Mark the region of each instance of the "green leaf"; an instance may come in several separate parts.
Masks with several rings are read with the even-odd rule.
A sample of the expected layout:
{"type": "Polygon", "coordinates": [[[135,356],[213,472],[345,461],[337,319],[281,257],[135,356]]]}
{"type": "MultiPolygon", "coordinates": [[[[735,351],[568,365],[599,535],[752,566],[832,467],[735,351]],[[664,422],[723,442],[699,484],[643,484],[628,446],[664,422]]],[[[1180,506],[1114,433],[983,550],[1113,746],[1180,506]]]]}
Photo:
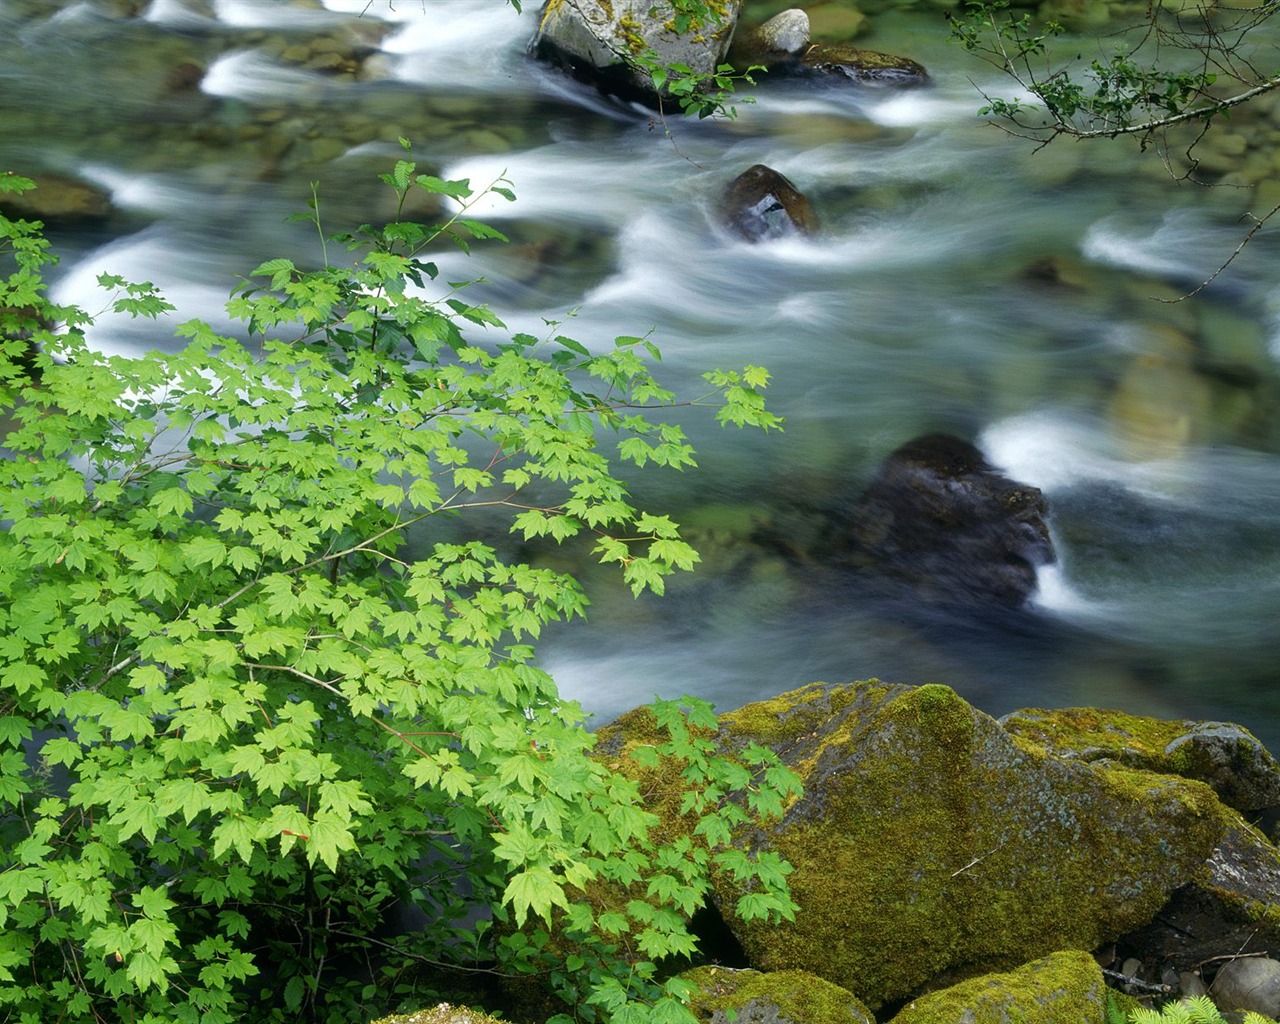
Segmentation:
{"type": "Polygon", "coordinates": [[[521,871],[510,879],[503,893],[502,902],[512,907],[518,926],[523,926],[530,913],[549,921],[552,907],[568,908],[568,901],[563,888],[550,870],[544,867],[533,867],[521,871]]]}

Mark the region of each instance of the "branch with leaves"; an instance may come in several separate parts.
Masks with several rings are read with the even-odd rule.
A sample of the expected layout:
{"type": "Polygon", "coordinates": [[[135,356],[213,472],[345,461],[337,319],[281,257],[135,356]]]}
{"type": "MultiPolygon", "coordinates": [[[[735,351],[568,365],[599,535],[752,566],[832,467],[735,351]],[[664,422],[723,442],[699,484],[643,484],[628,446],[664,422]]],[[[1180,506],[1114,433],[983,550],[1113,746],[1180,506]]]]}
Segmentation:
{"type": "MultiPolygon", "coordinates": [[[[742,774],[685,739],[669,714],[672,756],[700,766],[701,818],[719,843],[671,851],[650,839],[654,821],[635,785],[595,758],[584,714],[537,664],[535,643],[547,624],[583,615],[587,598],[572,576],[515,559],[468,533],[468,516],[498,516],[521,543],[569,543],[582,536],[638,595],[698,561],[672,518],[634,505],[619,467],[695,465],[682,430],[661,417],[678,399],[651,371],[658,350],[648,338],[626,337],[593,349],[554,330],[545,338],[509,333],[493,311],[440,281],[433,250],[503,237],[467,213],[484,192],[515,199],[503,179],[482,190],[420,172],[407,153],[384,178],[400,199],[417,190],[457,206],[440,225],[396,221],[328,239],[321,267],[274,258],[251,271],[227,304],[241,332],[225,336],[197,318],[177,325],[177,350],[106,357],[87,342],[88,313],[48,302],[43,273],[54,260],[37,224],[0,217],[0,416],[0,805],[0,1016],[65,1021],[349,1021],[424,1002],[417,964],[515,972],[530,962],[513,941],[497,942],[488,913],[550,935],[573,893],[621,868],[669,878],[648,903],[593,913],[574,908],[572,926],[594,965],[576,984],[580,1019],[691,1021],[677,984],[659,981],[656,959],[690,950],[689,914],[717,857],[732,856],[723,826],[743,785],[765,814],[795,782],[765,751],[761,774],[742,774]],[[370,941],[396,901],[415,903],[432,925],[392,943],[370,941]],[[333,969],[347,955],[369,963],[369,984],[333,969]],[[634,957],[621,956],[618,933],[635,934],[634,957]]],[[[762,402],[768,374],[750,367],[707,376],[709,391],[697,399],[727,425],[778,427],[762,402]]],[[[103,277],[116,310],[150,320],[173,311],[152,286],[103,277]]],[[[784,871],[760,860],[756,901],[739,912],[772,917],[791,912],[784,871]]],[[[705,704],[687,702],[701,724],[715,720],[705,704]]],[[[32,183],[10,175],[0,190],[26,190],[32,183]]],[[[308,217],[325,238],[317,198],[308,217]]]]}

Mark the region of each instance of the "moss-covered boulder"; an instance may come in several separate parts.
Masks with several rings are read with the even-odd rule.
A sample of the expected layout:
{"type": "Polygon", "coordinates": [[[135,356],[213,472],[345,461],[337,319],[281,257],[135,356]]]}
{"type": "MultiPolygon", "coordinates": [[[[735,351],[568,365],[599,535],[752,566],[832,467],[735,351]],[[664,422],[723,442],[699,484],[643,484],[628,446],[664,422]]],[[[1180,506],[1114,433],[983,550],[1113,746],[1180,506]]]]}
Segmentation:
{"type": "Polygon", "coordinates": [[[1032,741],[1058,756],[1096,762],[1108,762],[1200,780],[1210,785],[1226,804],[1246,812],[1280,806],[1280,765],[1255,736],[1240,726],[1231,723],[1157,719],[1092,708],[1023,709],[999,719],[1005,730],[1032,741]]]}
{"type": "MultiPolygon", "coordinates": [[[[792,895],[800,907],[796,922],[770,926],[729,922],[753,966],[764,970],[807,969],[849,990],[873,1008],[911,996],[944,971],[1002,970],[1063,949],[1091,949],[1149,921],[1176,889],[1194,879],[1234,818],[1205,784],[1179,778],[1058,757],[1009,732],[944,686],[906,687],[873,681],[843,685],[816,684],[721,716],[725,743],[766,743],[804,780],[805,796],[790,807],[780,824],[739,836],[744,845],[773,849],[793,864],[792,895]]],[[[729,879],[717,881],[717,899],[731,907],[738,895],[729,879]]]]}
{"type": "Polygon", "coordinates": [[[399,1014],[381,1018],[372,1024],[503,1024],[503,1022],[488,1014],[465,1007],[454,1006],[446,1002],[409,1014],[399,1014]]]}
{"type": "Polygon", "coordinates": [[[1068,951],[1051,954],[1009,972],[983,975],[915,999],[893,1018],[892,1024],[1094,1024],[1102,1024],[1106,1010],[1106,990],[1101,970],[1088,952],[1068,951]]]}
{"type": "Polygon", "coordinates": [[[699,1020],[711,1024],[875,1024],[875,1018],[865,1006],[849,992],[808,972],[797,970],[763,973],[752,970],[737,970],[716,966],[704,966],[685,973],[682,977],[697,987],[689,1005],[699,1020]]]}

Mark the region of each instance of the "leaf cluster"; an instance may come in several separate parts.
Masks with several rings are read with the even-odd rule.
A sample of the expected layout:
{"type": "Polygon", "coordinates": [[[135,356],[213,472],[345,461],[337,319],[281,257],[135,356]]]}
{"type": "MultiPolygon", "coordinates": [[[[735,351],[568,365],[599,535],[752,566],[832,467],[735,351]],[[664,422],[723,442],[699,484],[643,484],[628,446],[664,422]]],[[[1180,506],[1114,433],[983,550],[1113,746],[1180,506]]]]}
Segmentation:
{"type": "MultiPolygon", "coordinates": [[[[638,594],[698,561],[673,520],[634,505],[618,467],[695,465],[685,434],[658,414],[678,401],[652,374],[653,342],[629,336],[594,351],[551,326],[546,338],[508,333],[494,312],[439,276],[432,247],[501,238],[467,211],[484,191],[515,198],[504,179],[483,190],[418,171],[408,147],[385,179],[402,201],[417,189],[457,206],[441,225],[395,221],[326,240],[317,197],[309,214],[327,247],[319,267],[274,258],[252,270],[227,304],[243,332],[231,337],[194,318],[176,326],[177,344],[136,356],[104,356],[85,341],[90,314],[49,303],[42,272],[55,260],[37,223],[0,218],[0,418],[0,956],[0,1015],[12,1020],[187,1022],[363,1020],[422,999],[422,965],[520,972],[548,960],[496,939],[492,918],[574,934],[593,959],[580,997],[601,1020],[689,1020],[678,985],[655,982],[655,963],[691,950],[688,920],[716,863],[752,878],[756,898],[739,912],[755,916],[789,913],[784,865],[732,851],[727,835],[742,813],[772,814],[794,783],[764,752],[744,776],[692,741],[681,712],[663,711],[669,756],[685,762],[705,845],[661,846],[636,785],[595,758],[582,711],[537,664],[534,645],[546,624],[582,615],[587,597],[569,575],[513,559],[482,539],[496,522],[529,544],[585,538],[638,594]],[[568,894],[621,876],[651,879],[653,904],[612,915],[585,913],[568,894]],[[379,930],[394,906],[408,904],[431,925],[388,942],[379,930]],[[622,954],[623,933],[649,969],[622,954]]],[[[705,403],[727,424],[778,426],[763,406],[764,370],[709,374],[705,403]]],[[[103,275],[112,307],[153,319],[172,309],[152,286],[103,275]]],[[[706,728],[710,709],[690,703],[706,728]]],[[[30,187],[10,176],[0,190],[30,187]]]]}
{"type": "Polygon", "coordinates": [[[1034,106],[1021,97],[989,97],[980,114],[995,116],[1017,133],[1045,140],[1061,134],[1083,137],[1137,136],[1146,144],[1156,132],[1185,122],[1205,128],[1231,108],[1279,85],[1280,78],[1254,67],[1249,56],[1249,34],[1275,12],[1271,6],[1239,12],[1202,11],[1175,16],[1154,4],[1145,23],[1115,34],[1101,55],[1087,61],[1080,52],[1069,58],[1053,43],[1065,34],[1062,24],[1051,21],[1038,26],[1027,12],[1011,12],[1011,0],[969,0],[950,16],[952,38],[1009,76],[1023,92],[1043,104],[1044,119],[1035,119],[1034,106]],[[1225,96],[1214,88],[1227,82],[1225,96]]]}

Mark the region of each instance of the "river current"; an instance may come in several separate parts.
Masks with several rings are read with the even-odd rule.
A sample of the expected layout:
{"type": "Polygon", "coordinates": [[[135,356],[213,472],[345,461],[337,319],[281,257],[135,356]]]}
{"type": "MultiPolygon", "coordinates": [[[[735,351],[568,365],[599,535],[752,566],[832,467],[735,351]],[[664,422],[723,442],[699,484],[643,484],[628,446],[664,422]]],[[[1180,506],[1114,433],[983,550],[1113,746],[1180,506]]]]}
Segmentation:
{"type": "MultiPolygon", "coordinates": [[[[321,215],[335,232],[389,214],[384,172],[409,138],[421,167],[480,186],[505,176],[519,198],[484,200],[477,211],[513,240],[441,258],[445,279],[467,279],[512,329],[543,333],[548,318],[592,349],[647,331],[664,353],[663,373],[687,395],[705,369],[760,364],[771,370],[770,407],[788,420],[781,435],[718,429],[707,416],[677,412],[700,453],[697,472],[640,474],[634,498],[687,524],[706,564],[661,601],[638,600],[582,558],[592,615],[548,635],[542,655],[563,690],[602,720],[656,695],[698,694],[726,709],[815,680],[940,681],[995,715],[1018,707],[1098,705],[1164,716],[1234,719],[1280,746],[1280,374],[1280,264],[1264,232],[1210,288],[1183,302],[1170,302],[1212,274],[1244,236],[1253,193],[1174,182],[1157,155],[1124,141],[1033,147],[977,117],[982,91],[1009,92],[995,73],[953,43],[937,7],[895,8],[872,15],[856,44],[916,58],[931,71],[933,89],[904,93],[766,83],[733,121],[667,122],[609,101],[525,57],[538,5],[519,15],[498,0],[324,0],[165,0],[80,3],[0,0],[0,169],[70,175],[109,193],[112,215],[52,226],[61,253],[54,296],[99,309],[94,280],[102,271],[157,283],[180,311],[224,326],[223,303],[237,276],[271,256],[315,257],[315,228],[294,222],[317,181],[321,215]],[[885,454],[917,435],[944,430],[972,440],[1008,476],[1044,490],[1059,562],[1045,570],[1028,613],[976,621],[876,603],[857,587],[786,563],[753,536],[809,534],[868,482],[885,454]],[[824,224],[817,238],[748,245],[717,225],[715,201],[728,181],[755,162],[783,172],[812,199],[824,224]],[[333,62],[355,54],[359,75],[334,74],[333,62]]],[[[91,339],[108,352],[173,343],[166,333],[104,317],[91,339]]]]}

